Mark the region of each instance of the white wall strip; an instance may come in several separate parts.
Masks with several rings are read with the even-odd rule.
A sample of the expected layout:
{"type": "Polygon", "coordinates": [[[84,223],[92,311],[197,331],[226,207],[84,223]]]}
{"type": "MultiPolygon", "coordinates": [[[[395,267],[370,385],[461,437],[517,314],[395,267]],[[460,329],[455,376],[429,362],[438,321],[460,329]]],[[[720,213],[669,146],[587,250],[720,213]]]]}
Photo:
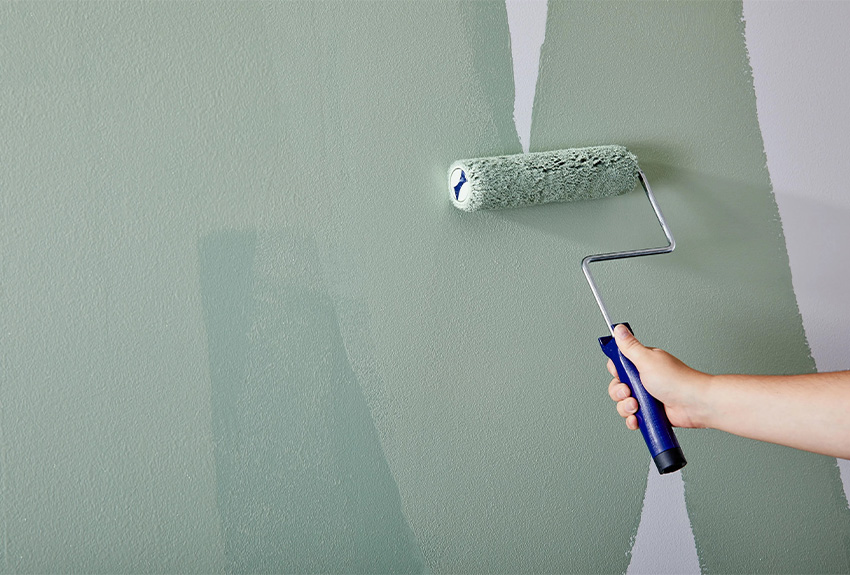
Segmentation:
{"type": "Polygon", "coordinates": [[[539,69],[540,51],[545,35],[547,8],[547,0],[506,0],[507,15],[511,38],[515,91],[514,119],[523,151],[528,153],[530,136],[534,98],[539,69]]]}
{"type": "MultiPolygon", "coordinates": [[[[771,179],[783,226],[795,293],[813,358],[819,371],[850,370],[850,303],[847,287],[850,283],[850,162],[845,155],[850,148],[850,38],[846,25],[850,20],[850,3],[817,1],[776,3],[747,0],[743,4],[747,46],[753,71],[758,114],[771,179]]],[[[846,495],[850,492],[850,461],[838,460],[846,495]]]]}

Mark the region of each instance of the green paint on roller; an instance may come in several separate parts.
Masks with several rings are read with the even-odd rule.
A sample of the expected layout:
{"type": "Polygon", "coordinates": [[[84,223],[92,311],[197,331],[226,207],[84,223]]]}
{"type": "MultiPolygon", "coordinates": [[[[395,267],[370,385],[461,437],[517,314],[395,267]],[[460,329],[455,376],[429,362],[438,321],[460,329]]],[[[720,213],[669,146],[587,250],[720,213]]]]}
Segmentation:
{"type": "Polygon", "coordinates": [[[553,202],[565,202],[594,199],[626,193],[634,188],[639,170],[636,157],[623,146],[608,145],[591,147],[456,161],[449,169],[449,182],[451,198],[457,207],[466,211],[509,208],[553,202]]]}

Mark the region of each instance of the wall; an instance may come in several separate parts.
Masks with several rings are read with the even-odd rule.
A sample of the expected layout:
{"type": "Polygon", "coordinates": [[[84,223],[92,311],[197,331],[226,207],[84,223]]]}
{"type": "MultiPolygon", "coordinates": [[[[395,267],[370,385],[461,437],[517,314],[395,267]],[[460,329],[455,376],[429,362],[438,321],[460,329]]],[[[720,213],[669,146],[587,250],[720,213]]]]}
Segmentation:
{"type": "MultiPolygon", "coordinates": [[[[841,264],[846,261],[845,248],[850,242],[850,231],[845,224],[850,202],[845,192],[848,175],[847,163],[829,160],[834,150],[847,148],[846,126],[850,123],[845,104],[850,88],[847,56],[850,44],[840,25],[850,17],[850,4],[829,2],[805,3],[787,3],[777,6],[756,2],[744,2],[744,14],[747,24],[747,42],[753,69],[759,116],[773,186],[782,219],[794,287],[812,354],[819,371],[850,370],[844,335],[850,319],[844,288],[850,281],[850,267],[841,264]]],[[[850,492],[850,462],[840,460],[845,493],[850,492]]]]}
{"type": "MultiPolygon", "coordinates": [[[[625,434],[603,391],[607,381],[596,341],[602,323],[576,265],[584,253],[659,240],[640,194],[590,203],[467,216],[445,201],[445,169],[453,158],[518,152],[509,33],[504,3],[359,4],[32,3],[2,5],[2,122],[10,136],[0,142],[2,290],[0,482],[4,571],[228,571],[625,571],[640,518],[648,462],[639,438],[625,434]]],[[[738,4],[606,6],[553,3],[549,8],[530,137],[531,150],[617,141],[636,151],[681,242],[675,255],[605,269],[600,281],[615,313],[632,322],[644,338],[686,357],[703,370],[783,372],[813,370],[791,284],[783,238],[766,171],[738,4]]],[[[680,437],[691,462],[681,476],[700,564],[705,571],[847,571],[847,512],[834,460],[707,432],[683,432],[680,437]]]]}

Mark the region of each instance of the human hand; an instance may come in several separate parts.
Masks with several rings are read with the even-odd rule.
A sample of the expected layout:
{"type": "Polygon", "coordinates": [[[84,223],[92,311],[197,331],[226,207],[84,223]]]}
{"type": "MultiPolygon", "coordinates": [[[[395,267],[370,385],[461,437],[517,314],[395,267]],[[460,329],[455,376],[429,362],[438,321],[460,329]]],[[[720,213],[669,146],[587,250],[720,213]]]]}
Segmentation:
{"type": "MultiPolygon", "coordinates": [[[[701,399],[701,393],[712,377],[689,367],[672,355],[660,349],[644,347],[623,324],[615,327],[614,334],[618,348],[638,369],[643,385],[650,394],[664,404],[667,416],[671,424],[678,427],[704,427],[704,418],[701,399]]],[[[613,362],[609,359],[607,369],[614,377],[609,386],[609,395],[617,404],[617,412],[625,418],[627,427],[633,430],[639,429],[635,414],[639,408],[637,400],[631,396],[630,388],[624,383],[620,382],[613,362]]]]}

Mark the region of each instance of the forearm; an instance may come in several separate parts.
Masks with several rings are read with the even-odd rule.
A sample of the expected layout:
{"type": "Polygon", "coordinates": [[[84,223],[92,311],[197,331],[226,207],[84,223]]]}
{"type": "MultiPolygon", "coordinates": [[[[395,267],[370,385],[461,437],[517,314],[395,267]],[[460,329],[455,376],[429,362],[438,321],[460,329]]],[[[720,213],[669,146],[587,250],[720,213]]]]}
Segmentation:
{"type": "Polygon", "coordinates": [[[833,456],[850,459],[850,371],[784,376],[723,375],[712,377],[702,397],[705,426],[742,436],[833,456]]]}

